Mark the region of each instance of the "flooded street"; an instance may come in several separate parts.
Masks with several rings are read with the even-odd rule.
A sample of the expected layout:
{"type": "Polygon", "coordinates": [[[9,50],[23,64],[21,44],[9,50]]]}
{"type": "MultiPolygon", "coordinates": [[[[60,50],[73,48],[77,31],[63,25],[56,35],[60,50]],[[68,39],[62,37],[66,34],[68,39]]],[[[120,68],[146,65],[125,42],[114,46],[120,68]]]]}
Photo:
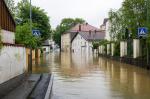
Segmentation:
{"type": "Polygon", "coordinates": [[[124,64],[114,61],[108,59],[95,56],[88,56],[84,54],[74,54],[64,53],[54,52],[56,53],[51,53],[44,56],[40,59],[36,61],[32,71],[35,73],[45,73],[52,72],[54,75],[53,95],[53,99],[150,99],[150,73],[146,70],[133,66],[125,64],[124,64]]]}

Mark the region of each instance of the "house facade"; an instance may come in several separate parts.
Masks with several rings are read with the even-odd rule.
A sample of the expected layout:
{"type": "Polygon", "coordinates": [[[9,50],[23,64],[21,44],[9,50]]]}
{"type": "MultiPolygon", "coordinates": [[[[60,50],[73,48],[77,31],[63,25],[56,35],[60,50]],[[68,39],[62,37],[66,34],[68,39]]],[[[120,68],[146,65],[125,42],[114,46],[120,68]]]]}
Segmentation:
{"type": "Polygon", "coordinates": [[[77,35],[73,40],[71,45],[71,49],[73,53],[92,53],[92,42],[88,41],[85,39],[79,34],[77,34],[77,35]]]}
{"type": "Polygon", "coordinates": [[[2,42],[4,43],[15,44],[15,33],[14,35],[16,25],[14,20],[9,10],[6,5],[4,0],[0,0],[0,24],[1,32],[2,42]]]}
{"type": "Polygon", "coordinates": [[[105,32],[105,39],[109,41],[111,40],[110,33],[109,29],[111,24],[110,23],[109,19],[107,18],[105,18],[102,25],[100,26],[100,30],[105,32]]]}
{"type": "Polygon", "coordinates": [[[92,51],[93,47],[92,42],[95,41],[99,41],[104,39],[105,37],[105,32],[101,31],[85,31],[87,32],[83,31],[81,31],[76,34],[76,35],[72,40],[71,47],[71,51],[74,53],[83,53],[90,54],[94,51],[92,51]]]}
{"type": "Polygon", "coordinates": [[[97,31],[101,31],[99,29],[93,26],[88,24],[89,23],[85,23],[83,24],[79,24],[75,25],[75,26],[65,33],[61,35],[61,51],[70,52],[72,51],[72,39],[74,39],[75,35],[76,37],[78,33],[82,31],[82,32],[97,31]]]}
{"type": "Polygon", "coordinates": [[[62,34],[61,37],[61,51],[68,52],[70,51],[71,43],[70,44],[71,40],[71,34],[69,33],[64,33],[66,34],[62,34]]]}

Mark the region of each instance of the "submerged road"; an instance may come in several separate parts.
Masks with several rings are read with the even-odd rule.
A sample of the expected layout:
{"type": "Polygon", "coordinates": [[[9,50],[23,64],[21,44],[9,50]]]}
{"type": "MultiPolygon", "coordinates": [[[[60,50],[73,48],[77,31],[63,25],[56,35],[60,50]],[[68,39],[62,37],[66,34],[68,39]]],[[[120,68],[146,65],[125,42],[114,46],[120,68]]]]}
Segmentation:
{"type": "Polygon", "coordinates": [[[150,72],[144,69],[134,66],[121,63],[104,58],[99,57],[91,55],[81,54],[74,54],[64,53],[54,52],[56,53],[51,53],[46,55],[42,58],[37,60],[34,63],[33,71],[36,73],[47,73],[52,72],[54,75],[54,81],[52,99],[150,99],[150,72]]]}

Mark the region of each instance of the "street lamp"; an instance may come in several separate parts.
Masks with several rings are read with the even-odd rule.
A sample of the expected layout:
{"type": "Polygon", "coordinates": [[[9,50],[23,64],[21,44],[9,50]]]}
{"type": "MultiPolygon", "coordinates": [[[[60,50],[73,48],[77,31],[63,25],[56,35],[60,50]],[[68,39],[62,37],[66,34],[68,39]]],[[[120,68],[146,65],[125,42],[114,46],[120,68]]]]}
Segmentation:
{"type": "MultiPolygon", "coordinates": [[[[150,21],[150,17],[149,19],[150,15],[150,11],[149,13],[150,9],[150,0],[147,0],[146,4],[147,2],[147,24],[148,30],[150,30],[149,27],[150,21]]],[[[147,47],[147,66],[149,63],[149,48],[148,43],[146,43],[147,47]]]]}
{"type": "MultiPolygon", "coordinates": [[[[32,5],[31,0],[30,1],[30,28],[32,34],[32,5]]],[[[30,46],[30,63],[29,72],[32,73],[32,46],[30,46]]]]}

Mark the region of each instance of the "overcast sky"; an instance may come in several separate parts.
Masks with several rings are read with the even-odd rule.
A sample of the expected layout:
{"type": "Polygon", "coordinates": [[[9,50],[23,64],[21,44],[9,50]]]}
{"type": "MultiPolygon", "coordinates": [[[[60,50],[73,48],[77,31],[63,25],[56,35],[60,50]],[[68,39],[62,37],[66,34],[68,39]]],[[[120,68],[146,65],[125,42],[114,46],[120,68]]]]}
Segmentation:
{"type": "MultiPolygon", "coordinates": [[[[117,9],[121,7],[121,4],[123,0],[32,0],[32,4],[40,7],[45,10],[50,18],[50,23],[54,29],[59,23],[60,23],[61,19],[66,18],[75,18],[77,17],[85,19],[88,23],[94,26],[99,27],[102,23],[104,18],[108,17],[108,13],[111,8],[113,9],[117,9]]],[[[14,0],[17,2],[20,0],[14,0]]]]}

